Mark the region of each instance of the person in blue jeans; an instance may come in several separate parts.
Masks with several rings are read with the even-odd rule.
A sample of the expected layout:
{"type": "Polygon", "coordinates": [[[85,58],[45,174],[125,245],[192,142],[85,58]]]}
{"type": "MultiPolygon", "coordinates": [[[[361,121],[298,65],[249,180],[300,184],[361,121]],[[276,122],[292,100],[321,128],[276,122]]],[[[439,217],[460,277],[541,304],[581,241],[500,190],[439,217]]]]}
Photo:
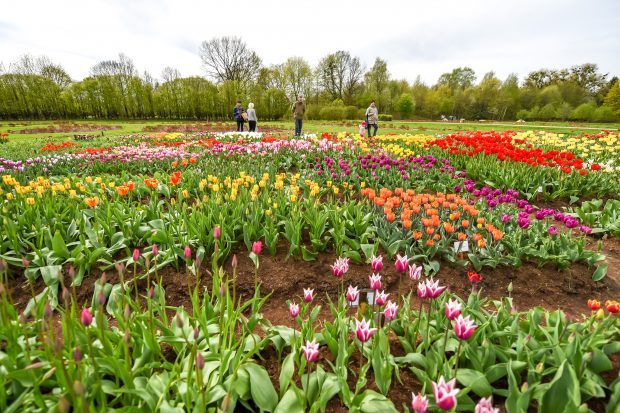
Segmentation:
{"type": "Polygon", "coordinates": [[[378,111],[375,104],[374,99],[370,104],[366,111],[366,123],[368,133],[368,137],[376,136],[377,131],[378,127],[378,111]],[[374,126],[374,132],[371,136],[371,130],[374,126]]]}
{"type": "Polygon", "coordinates": [[[295,120],[295,136],[298,137],[301,135],[302,126],[303,122],[303,118],[305,113],[305,106],[304,97],[301,95],[299,95],[297,100],[294,104],[292,108],[293,115],[295,120]]]}
{"type": "Polygon", "coordinates": [[[244,128],[244,124],[245,120],[244,119],[243,114],[245,111],[241,104],[241,100],[237,100],[235,107],[233,109],[233,116],[237,123],[237,132],[243,132],[244,128]]]}

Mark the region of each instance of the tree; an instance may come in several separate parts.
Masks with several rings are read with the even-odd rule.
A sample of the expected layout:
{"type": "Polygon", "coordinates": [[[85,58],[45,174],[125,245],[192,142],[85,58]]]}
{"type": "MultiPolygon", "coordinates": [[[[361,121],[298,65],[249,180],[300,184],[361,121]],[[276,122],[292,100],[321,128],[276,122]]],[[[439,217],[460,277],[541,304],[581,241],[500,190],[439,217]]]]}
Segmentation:
{"type": "Polygon", "coordinates": [[[358,57],[352,57],[347,51],[338,51],[324,57],[319,63],[317,70],[321,85],[331,96],[332,100],[341,99],[347,103],[353,102],[353,94],[360,85],[364,69],[358,57]]]}
{"type": "Polygon", "coordinates": [[[402,119],[406,119],[410,117],[413,112],[415,106],[413,96],[408,93],[403,93],[398,100],[396,106],[399,113],[402,119]]]}
{"type": "Polygon", "coordinates": [[[283,89],[291,102],[292,101],[296,100],[297,96],[301,94],[307,97],[310,93],[312,82],[312,70],[309,64],[302,57],[290,57],[281,67],[283,81],[284,85],[283,89]]]}
{"type": "Polygon", "coordinates": [[[618,116],[620,116],[620,81],[616,80],[616,81],[609,90],[607,94],[604,99],[605,105],[612,109],[613,112],[618,116]]]}
{"type": "Polygon", "coordinates": [[[447,85],[453,92],[457,89],[463,90],[469,87],[473,86],[476,78],[474,70],[468,67],[459,67],[454,69],[449,73],[445,73],[440,76],[437,83],[439,85],[447,85]]]}
{"type": "Polygon", "coordinates": [[[262,61],[256,52],[248,48],[241,38],[225,36],[220,38],[214,38],[209,41],[203,41],[200,48],[200,57],[205,67],[206,73],[217,82],[221,83],[225,81],[235,81],[244,83],[255,80],[262,65],[262,61]]]}

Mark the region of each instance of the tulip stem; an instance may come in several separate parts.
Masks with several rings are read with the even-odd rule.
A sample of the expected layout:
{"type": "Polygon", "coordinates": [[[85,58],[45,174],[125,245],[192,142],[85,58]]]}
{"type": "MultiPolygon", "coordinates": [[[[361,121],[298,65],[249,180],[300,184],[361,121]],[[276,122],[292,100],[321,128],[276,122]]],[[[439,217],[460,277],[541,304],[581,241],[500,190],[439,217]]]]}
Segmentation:
{"type": "Polygon", "coordinates": [[[429,303],[428,317],[427,320],[427,329],[426,333],[427,343],[430,339],[430,325],[431,311],[433,302],[432,298],[429,303]]]}
{"type": "MultiPolygon", "coordinates": [[[[448,334],[449,330],[449,324],[445,331],[444,341],[443,350],[442,354],[445,354],[447,345],[448,334]]],[[[449,319],[448,322],[449,323],[449,319]]]]}
{"type": "MultiPolygon", "coordinates": [[[[307,371],[305,367],[304,366],[304,370],[306,370],[306,374],[307,376],[306,380],[305,397],[305,401],[308,405],[310,404],[308,398],[309,390],[310,372],[311,371],[307,371]]],[[[308,365],[307,363],[306,366],[308,365]]],[[[310,370],[312,369],[308,369],[310,370]]]]}
{"type": "Polygon", "coordinates": [[[462,344],[462,340],[459,340],[459,344],[457,350],[455,364],[455,372],[454,370],[455,377],[456,379],[458,369],[460,354],[462,344]]]}
{"type": "Polygon", "coordinates": [[[421,322],[421,314],[423,305],[423,301],[420,297],[420,305],[418,315],[418,319],[417,319],[415,332],[413,338],[413,343],[414,347],[416,347],[417,341],[417,336],[419,331],[419,327],[421,322]]]}

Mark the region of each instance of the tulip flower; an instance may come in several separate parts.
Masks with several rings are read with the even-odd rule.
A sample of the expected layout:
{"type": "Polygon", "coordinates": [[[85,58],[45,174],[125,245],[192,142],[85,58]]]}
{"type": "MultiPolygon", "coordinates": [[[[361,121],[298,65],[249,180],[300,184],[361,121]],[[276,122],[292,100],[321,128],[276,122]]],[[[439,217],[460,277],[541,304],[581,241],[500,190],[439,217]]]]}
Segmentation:
{"type": "Polygon", "coordinates": [[[93,318],[92,314],[90,310],[86,308],[85,307],[82,311],[81,316],[81,322],[84,326],[88,327],[92,324],[93,318]]]}
{"type": "Polygon", "coordinates": [[[420,280],[422,272],[422,266],[417,266],[413,264],[409,266],[409,277],[412,281],[416,281],[420,280]]]}
{"type": "Polygon", "coordinates": [[[304,301],[308,303],[313,301],[313,295],[314,289],[305,289],[305,288],[303,289],[304,293],[304,301]]]}
{"type": "Polygon", "coordinates": [[[74,350],[73,354],[73,358],[76,363],[78,363],[83,359],[83,355],[79,347],[76,347],[74,350]]]}
{"type": "Polygon", "coordinates": [[[558,232],[558,228],[554,226],[550,226],[548,229],[549,236],[550,235],[556,235],[558,232]]]}
{"type": "Polygon", "coordinates": [[[362,321],[356,320],[356,335],[359,340],[364,343],[370,340],[373,335],[378,329],[376,328],[370,328],[370,322],[363,318],[362,321]]]}
{"type": "Polygon", "coordinates": [[[157,244],[153,244],[152,249],[152,255],[155,257],[157,257],[159,251],[158,248],[157,244]]]}
{"type": "Polygon", "coordinates": [[[381,276],[377,274],[371,274],[373,275],[369,276],[370,289],[377,290],[380,288],[381,288],[381,276]]]}
{"type": "Polygon", "coordinates": [[[349,268],[349,258],[345,258],[339,257],[336,261],[331,267],[332,273],[335,277],[339,278],[343,276],[344,274],[348,272],[349,268]]]}
{"type": "Polygon", "coordinates": [[[289,306],[289,314],[290,314],[292,318],[296,318],[298,315],[300,311],[299,305],[294,303],[290,303],[289,306]]]}
{"type": "Polygon", "coordinates": [[[471,271],[470,270],[467,274],[468,277],[470,282],[474,284],[478,283],[481,281],[482,277],[479,273],[471,271]]]}
{"type": "Polygon", "coordinates": [[[601,304],[599,300],[591,299],[590,298],[587,302],[588,307],[592,310],[595,311],[601,308],[601,304]]]}
{"type": "Polygon", "coordinates": [[[137,248],[136,247],[133,251],[133,253],[132,257],[134,262],[138,262],[140,257],[140,250],[137,248]]]}
{"type": "Polygon", "coordinates": [[[454,330],[457,337],[461,340],[468,340],[474,332],[477,327],[472,319],[468,316],[464,318],[460,314],[454,321],[454,330]]]}
{"type": "Polygon", "coordinates": [[[196,358],[196,362],[195,362],[197,370],[201,370],[204,368],[205,364],[204,356],[203,356],[202,352],[198,352],[196,358]]]}
{"type": "Polygon", "coordinates": [[[433,280],[433,278],[426,280],[426,297],[429,298],[434,299],[438,297],[447,287],[445,286],[439,286],[439,280],[433,280]]]}
{"type": "Polygon", "coordinates": [[[373,271],[374,272],[378,273],[382,270],[383,266],[383,258],[381,255],[377,257],[373,255],[371,259],[371,267],[373,271]]]}
{"type": "Polygon", "coordinates": [[[398,307],[396,304],[391,301],[388,301],[383,312],[384,315],[387,320],[392,320],[396,318],[398,307]]]}
{"type": "Polygon", "coordinates": [[[358,287],[352,287],[350,284],[349,286],[346,293],[346,298],[348,302],[353,303],[357,300],[359,296],[359,292],[358,287]]]}
{"type": "Polygon", "coordinates": [[[414,395],[414,393],[412,393],[412,401],[411,405],[414,412],[415,413],[426,413],[428,408],[429,404],[427,397],[418,392],[418,395],[414,395]]]}
{"type": "Polygon", "coordinates": [[[318,358],[319,352],[319,344],[314,340],[312,341],[306,341],[306,345],[301,347],[305,355],[306,361],[309,362],[314,362],[318,358]]]}
{"type": "Polygon", "coordinates": [[[613,314],[616,314],[620,312],[620,302],[619,302],[615,300],[608,300],[605,303],[606,310],[613,314]]]}
{"type": "Polygon", "coordinates": [[[492,397],[492,396],[487,397],[489,398],[482,398],[478,403],[475,408],[475,413],[499,413],[499,408],[493,408],[492,397]]]}
{"type": "Polygon", "coordinates": [[[262,251],[263,245],[261,241],[254,241],[252,245],[252,252],[256,255],[260,255],[262,251]]]}
{"type": "Polygon", "coordinates": [[[446,317],[450,320],[453,320],[460,315],[462,310],[461,305],[457,300],[451,299],[445,304],[445,313],[446,317]]]}
{"type": "Polygon", "coordinates": [[[459,389],[454,388],[457,379],[453,379],[445,383],[444,377],[442,375],[438,382],[432,382],[433,391],[434,393],[435,403],[439,408],[443,410],[448,411],[454,408],[457,403],[456,396],[459,392],[459,389]]]}
{"type": "Polygon", "coordinates": [[[189,260],[191,258],[192,252],[190,247],[188,246],[187,245],[184,249],[184,256],[186,260],[189,260]]]}
{"type": "Polygon", "coordinates": [[[384,289],[383,291],[379,292],[377,291],[375,300],[375,304],[379,305],[380,306],[384,305],[387,300],[389,293],[385,293],[384,289]]]}
{"type": "Polygon", "coordinates": [[[427,296],[427,292],[426,283],[424,282],[419,282],[418,284],[417,293],[418,297],[422,298],[426,298],[427,296]]]}
{"type": "Polygon", "coordinates": [[[400,256],[400,254],[397,254],[397,256],[395,264],[396,271],[400,273],[405,273],[407,270],[409,266],[408,262],[408,258],[405,254],[405,256],[400,256]]]}
{"type": "Polygon", "coordinates": [[[213,235],[214,239],[218,240],[221,234],[221,230],[219,226],[215,226],[213,230],[213,235]]]}

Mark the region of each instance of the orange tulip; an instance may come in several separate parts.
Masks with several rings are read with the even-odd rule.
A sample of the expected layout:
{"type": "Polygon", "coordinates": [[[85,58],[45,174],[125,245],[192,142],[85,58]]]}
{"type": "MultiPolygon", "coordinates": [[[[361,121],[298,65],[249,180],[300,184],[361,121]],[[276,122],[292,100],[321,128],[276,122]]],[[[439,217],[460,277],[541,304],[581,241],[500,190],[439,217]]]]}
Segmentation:
{"type": "Polygon", "coordinates": [[[464,233],[462,232],[460,232],[457,234],[457,238],[459,241],[463,241],[467,239],[467,235],[464,233]]]}
{"type": "Polygon", "coordinates": [[[418,240],[422,238],[423,234],[422,232],[418,231],[414,231],[412,237],[413,235],[413,239],[418,240]]]}
{"type": "Polygon", "coordinates": [[[428,239],[426,242],[426,245],[430,247],[434,246],[434,241],[432,239],[428,239]]]}
{"type": "Polygon", "coordinates": [[[588,307],[592,310],[595,311],[601,308],[601,304],[599,300],[591,299],[590,298],[587,302],[588,307]]]}
{"type": "Polygon", "coordinates": [[[99,198],[97,197],[88,197],[90,198],[85,198],[84,201],[88,207],[93,208],[97,207],[99,203],[99,198]]]}
{"type": "Polygon", "coordinates": [[[469,221],[467,220],[463,220],[461,221],[461,225],[464,229],[465,228],[469,227],[469,221]]]}
{"type": "Polygon", "coordinates": [[[149,188],[156,189],[158,186],[158,182],[156,179],[150,178],[145,178],[144,181],[145,185],[149,187],[149,188]]]}

